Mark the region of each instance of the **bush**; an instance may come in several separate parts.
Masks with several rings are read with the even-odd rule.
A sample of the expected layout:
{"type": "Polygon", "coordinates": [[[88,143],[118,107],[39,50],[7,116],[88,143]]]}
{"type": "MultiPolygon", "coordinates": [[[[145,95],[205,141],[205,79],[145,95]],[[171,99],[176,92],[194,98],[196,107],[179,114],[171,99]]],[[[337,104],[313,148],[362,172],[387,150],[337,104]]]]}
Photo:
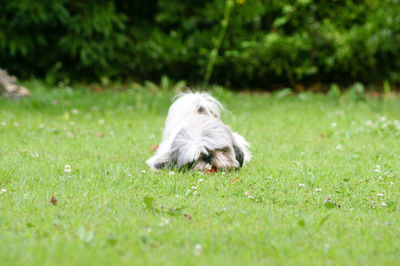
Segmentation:
{"type": "MultiPolygon", "coordinates": [[[[81,79],[94,80],[114,78],[128,78],[158,80],[164,74],[176,79],[185,79],[198,84],[203,80],[210,53],[221,30],[221,23],[225,8],[225,1],[217,0],[201,1],[197,0],[107,1],[31,1],[27,0],[11,1],[0,0],[0,9],[6,14],[0,17],[0,60],[2,66],[17,74],[27,77],[31,75],[54,76],[58,79],[81,79]]],[[[236,0],[231,14],[227,31],[217,55],[211,82],[240,87],[254,86],[267,88],[275,84],[290,85],[295,88],[300,83],[322,82],[327,83],[335,82],[343,84],[358,81],[365,83],[375,83],[387,79],[392,83],[400,84],[400,9],[399,0],[340,0],[334,1],[290,0],[236,0]]]]}

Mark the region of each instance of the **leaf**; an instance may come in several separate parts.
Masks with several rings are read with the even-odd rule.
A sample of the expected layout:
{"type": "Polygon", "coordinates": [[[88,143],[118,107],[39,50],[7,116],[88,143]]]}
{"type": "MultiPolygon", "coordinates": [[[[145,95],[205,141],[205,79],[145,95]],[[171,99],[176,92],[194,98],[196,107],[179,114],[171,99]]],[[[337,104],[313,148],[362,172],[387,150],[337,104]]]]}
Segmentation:
{"type": "Polygon", "coordinates": [[[325,207],[329,209],[335,208],[336,206],[336,204],[330,199],[326,199],[323,204],[324,204],[325,207]]]}
{"type": "Polygon", "coordinates": [[[153,203],[155,200],[154,198],[147,196],[146,195],[143,199],[144,203],[145,203],[147,208],[152,209],[154,209],[153,204],[153,203]]]}
{"type": "Polygon", "coordinates": [[[330,216],[330,214],[328,214],[323,218],[322,218],[318,225],[318,227],[320,227],[327,221],[330,216]]]}
{"type": "Polygon", "coordinates": [[[304,227],[305,227],[305,221],[303,220],[299,220],[298,223],[299,226],[304,227]]]}
{"type": "Polygon", "coordinates": [[[277,27],[284,26],[282,25],[286,24],[287,20],[287,17],[280,17],[276,19],[275,20],[273,23],[274,26],[277,27]]]}
{"type": "Polygon", "coordinates": [[[50,202],[54,205],[58,204],[57,203],[57,199],[53,196],[52,195],[50,202]]]}
{"type": "Polygon", "coordinates": [[[167,215],[168,214],[172,216],[176,216],[181,215],[182,211],[185,207],[186,206],[183,206],[175,208],[171,208],[167,211],[167,215]]]}

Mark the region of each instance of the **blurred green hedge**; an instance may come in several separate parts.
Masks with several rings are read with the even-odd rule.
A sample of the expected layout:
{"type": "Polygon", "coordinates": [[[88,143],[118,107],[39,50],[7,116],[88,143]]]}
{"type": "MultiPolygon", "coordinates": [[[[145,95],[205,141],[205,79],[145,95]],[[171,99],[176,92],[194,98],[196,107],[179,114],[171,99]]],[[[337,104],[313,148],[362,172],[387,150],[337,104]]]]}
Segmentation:
{"type": "MultiPolygon", "coordinates": [[[[0,0],[0,66],[22,77],[38,76],[54,80],[98,80],[121,79],[158,80],[162,74],[175,79],[185,79],[198,84],[203,80],[210,54],[220,30],[226,2],[222,0],[145,0],[125,1],[27,0],[0,0]]],[[[400,0],[235,0],[227,31],[217,56],[210,82],[239,87],[257,87],[268,88],[275,84],[295,85],[318,82],[329,83],[333,82],[345,84],[351,82],[378,83],[385,79],[392,83],[400,84],[400,0]]]]}

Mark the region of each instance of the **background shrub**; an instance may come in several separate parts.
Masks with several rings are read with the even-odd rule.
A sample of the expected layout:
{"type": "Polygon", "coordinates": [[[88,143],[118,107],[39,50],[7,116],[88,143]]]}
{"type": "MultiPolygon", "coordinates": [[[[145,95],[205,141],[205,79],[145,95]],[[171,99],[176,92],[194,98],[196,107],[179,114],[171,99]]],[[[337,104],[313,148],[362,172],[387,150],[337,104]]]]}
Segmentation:
{"type": "MultiPolygon", "coordinates": [[[[142,80],[159,80],[162,75],[197,83],[203,80],[207,63],[220,30],[226,2],[219,0],[146,0],[124,1],[22,0],[14,1],[0,0],[0,65],[23,77],[37,76],[46,77],[50,80],[100,80],[132,78],[142,80]]],[[[298,84],[321,82],[326,83],[336,82],[342,84],[358,81],[365,83],[379,83],[386,79],[392,83],[400,84],[400,0],[340,0],[334,1],[320,0],[235,0],[227,31],[217,55],[210,82],[239,87],[251,87],[274,88],[273,84],[288,85],[299,88],[298,84]]]]}

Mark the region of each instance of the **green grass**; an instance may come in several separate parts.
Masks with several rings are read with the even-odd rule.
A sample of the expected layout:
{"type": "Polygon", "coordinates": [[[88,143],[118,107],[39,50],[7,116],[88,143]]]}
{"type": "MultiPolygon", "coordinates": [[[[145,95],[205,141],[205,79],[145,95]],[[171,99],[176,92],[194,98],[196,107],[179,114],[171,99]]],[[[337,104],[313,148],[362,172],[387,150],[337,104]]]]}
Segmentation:
{"type": "Polygon", "coordinates": [[[139,86],[119,93],[112,92],[94,93],[80,89],[57,88],[49,90],[39,83],[31,82],[33,97],[11,102],[0,98],[0,130],[0,189],[6,189],[0,196],[0,260],[2,265],[198,265],[252,265],[256,264],[319,265],[335,264],[380,265],[400,264],[399,194],[400,190],[400,124],[400,101],[396,99],[374,99],[351,96],[337,98],[311,94],[289,95],[237,94],[217,88],[211,91],[230,110],[223,115],[223,120],[248,139],[252,146],[253,160],[240,171],[210,175],[195,173],[151,173],[144,161],[154,153],[149,148],[160,141],[163,123],[174,93],[166,91],[148,92],[139,86]],[[71,165],[72,173],[64,173],[64,165],[71,165]],[[50,202],[53,195],[57,200],[56,206],[50,202]]]}

